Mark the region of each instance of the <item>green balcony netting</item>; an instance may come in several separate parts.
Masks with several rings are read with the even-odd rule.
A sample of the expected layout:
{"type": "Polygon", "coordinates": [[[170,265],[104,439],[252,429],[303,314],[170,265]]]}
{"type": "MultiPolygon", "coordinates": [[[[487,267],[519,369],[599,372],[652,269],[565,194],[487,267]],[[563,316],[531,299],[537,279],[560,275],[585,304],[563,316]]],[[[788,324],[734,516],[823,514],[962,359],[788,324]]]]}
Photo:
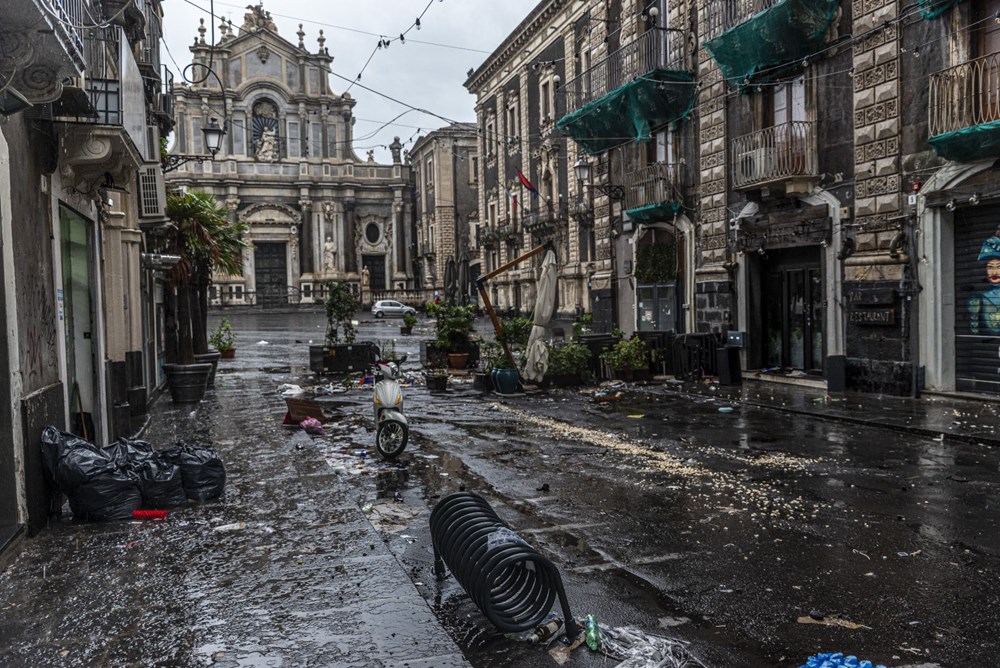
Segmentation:
{"type": "Polygon", "coordinates": [[[666,202],[648,205],[634,209],[627,210],[626,213],[632,222],[642,225],[673,220],[674,216],[684,208],[681,202],[677,201],[666,202]]]}
{"type": "Polygon", "coordinates": [[[957,162],[973,162],[984,159],[1000,157],[1000,121],[994,121],[951,132],[940,134],[930,138],[928,142],[940,157],[957,162]]]}
{"type": "Polygon", "coordinates": [[[839,5],[839,0],[781,0],[772,6],[705,42],[705,47],[716,62],[725,77],[732,85],[743,86],[746,80],[757,82],[768,78],[755,75],[765,70],[797,61],[820,49],[823,44],[823,37],[829,28],[839,5]]]}
{"type": "Polygon", "coordinates": [[[559,119],[557,126],[563,134],[570,137],[591,155],[601,153],[630,140],[649,141],[651,129],[685,117],[690,113],[695,99],[694,77],[690,72],[656,69],[559,119]]]}
{"type": "Polygon", "coordinates": [[[952,6],[958,3],[961,0],[919,0],[919,4],[921,8],[921,15],[926,19],[932,19],[939,16],[952,6]]]}

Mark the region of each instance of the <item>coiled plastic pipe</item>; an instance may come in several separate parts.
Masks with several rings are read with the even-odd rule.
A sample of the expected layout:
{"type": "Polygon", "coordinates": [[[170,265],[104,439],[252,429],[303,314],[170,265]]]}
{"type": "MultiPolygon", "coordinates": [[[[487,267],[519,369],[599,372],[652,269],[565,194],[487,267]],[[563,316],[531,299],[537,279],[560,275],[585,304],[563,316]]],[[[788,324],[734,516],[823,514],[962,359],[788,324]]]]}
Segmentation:
{"type": "Polygon", "coordinates": [[[460,492],[444,497],[432,511],[430,521],[436,576],[443,577],[445,564],[479,609],[496,628],[503,632],[516,633],[530,630],[542,623],[558,595],[564,616],[567,636],[574,639],[579,629],[572,616],[559,572],[553,564],[510,529],[483,498],[471,492],[460,492]]]}

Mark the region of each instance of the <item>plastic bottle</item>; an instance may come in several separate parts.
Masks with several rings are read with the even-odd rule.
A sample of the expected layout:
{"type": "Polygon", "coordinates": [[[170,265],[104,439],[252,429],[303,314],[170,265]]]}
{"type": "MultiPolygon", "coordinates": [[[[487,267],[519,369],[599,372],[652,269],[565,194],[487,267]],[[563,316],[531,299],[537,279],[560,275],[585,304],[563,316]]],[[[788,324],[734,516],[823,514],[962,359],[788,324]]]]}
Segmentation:
{"type": "Polygon", "coordinates": [[[593,651],[599,650],[601,643],[601,639],[600,632],[597,620],[595,616],[591,614],[585,618],[585,640],[588,647],[593,651]]]}

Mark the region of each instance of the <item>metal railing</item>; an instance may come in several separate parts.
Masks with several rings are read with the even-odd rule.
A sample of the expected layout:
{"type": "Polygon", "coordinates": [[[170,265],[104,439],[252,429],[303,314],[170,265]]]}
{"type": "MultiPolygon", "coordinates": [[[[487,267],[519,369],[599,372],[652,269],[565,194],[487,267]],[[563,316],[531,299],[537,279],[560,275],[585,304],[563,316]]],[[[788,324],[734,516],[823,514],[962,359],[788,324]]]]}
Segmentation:
{"type": "Polygon", "coordinates": [[[567,114],[656,69],[688,70],[689,66],[683,38],[671,39],[672,30],[655,28],[646,32],[568,82],[564,88],[567,114]]]}
{"type": "Polygon", "coordinates": [[[48,5],[49,11],[56,16],[59,20],[56,26],[57,31],[63,31],[66,36],[77,50],[77,54],[85,54],[85,48],[81,29],[76,27],[93,22],[87,16],[85,9],[85,0],[43,0],[44,4],[48,5]]]}
{"type": "Polygon", "coordinates": [[[739,188],[797,177],[811,177],[817,175],[817,160],[815,142],[814,122],[805,121],[793,121],[774,126],[736,138],[732,143],[732,170],[734,187],[739,188]]]}
{"type": "Polygon", "coordinates": [[[711,39],[732,28],[748,20],[758,13],[784,1],[785,0],[718,0],[706,4],[704,22],[704,39],[711,39]]]}
{"type": "Polygon", "coordinates": [[[995,53],[931,74],[929,89],[929,136],[937,135],[1000,120],[1000,54],[995,53]]]}
{"type": "Polygon", "coordinates": [[[121,30],[117,25],[104,28],[92,29],[85,42],[85,53],[87,68],[86,90],[96,116],[96,122],[105,125],[122,125],[120,60],[121,38],[121,30]]]}
{"type": "Polygon", "coordinates": [[[682,197],[679,189],[678,166],[663,162],[656,162],[640,169],[627,172],[624,179],[625,195],[625,210],[637,209],[651,205],[674,201],[680,201],[682,197]]]}

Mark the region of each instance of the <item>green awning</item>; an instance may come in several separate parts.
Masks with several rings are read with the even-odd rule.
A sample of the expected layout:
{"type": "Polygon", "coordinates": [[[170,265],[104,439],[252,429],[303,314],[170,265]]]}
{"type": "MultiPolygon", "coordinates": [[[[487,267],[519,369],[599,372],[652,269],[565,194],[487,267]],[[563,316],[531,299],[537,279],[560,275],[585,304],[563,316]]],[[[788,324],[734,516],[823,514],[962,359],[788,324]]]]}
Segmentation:
{"type": "Polygon", "coordinates": [[[673,220],[676,214],[683,210],[683,206],[681,202],[677,201],[671,201],[648,205],[634,209],[630,209],[625,212],[629,218],[635,223],[642,225],[660,222],[669,222],[673,220]]]}
{"type": "Polygon", "coordinates": [[[803,59],[823,46],[823,37],[829,28],[840,4],[839,0],[781,0],[772,6],[724,32],[718,36],[705,42],[704,46],[716,62],[724,76],[732,85],[743,86],[745,81],[759,82],[768,78],[765,71],[762,77],[760,72],[803,59]]]}
{"type": "Polygon", "coordinates": [[[921,15],[926,19],[932,19],[939,16],[952,6],[958,3],[961,0],[919,0],[919,4],[921,8],[921,15]]]}
{"type": "Polygon", "coordinates": [[[951,132],[940,134],[930,138],[928,142],[940,157],[957,162],[973,162],[989,158],[1000,158],[1000,121],[994,121],[951,132]]]}
{"type": "Polygon", "coordinates": [[[629,141],[649,141],[651,129],[688,116],[695,100],[694,77],[690,72],[656,69],[634,81],[628,83],[558,120],[557,126],[563,134],[570,137],[590,154],[598,154],[629,141]]]}

